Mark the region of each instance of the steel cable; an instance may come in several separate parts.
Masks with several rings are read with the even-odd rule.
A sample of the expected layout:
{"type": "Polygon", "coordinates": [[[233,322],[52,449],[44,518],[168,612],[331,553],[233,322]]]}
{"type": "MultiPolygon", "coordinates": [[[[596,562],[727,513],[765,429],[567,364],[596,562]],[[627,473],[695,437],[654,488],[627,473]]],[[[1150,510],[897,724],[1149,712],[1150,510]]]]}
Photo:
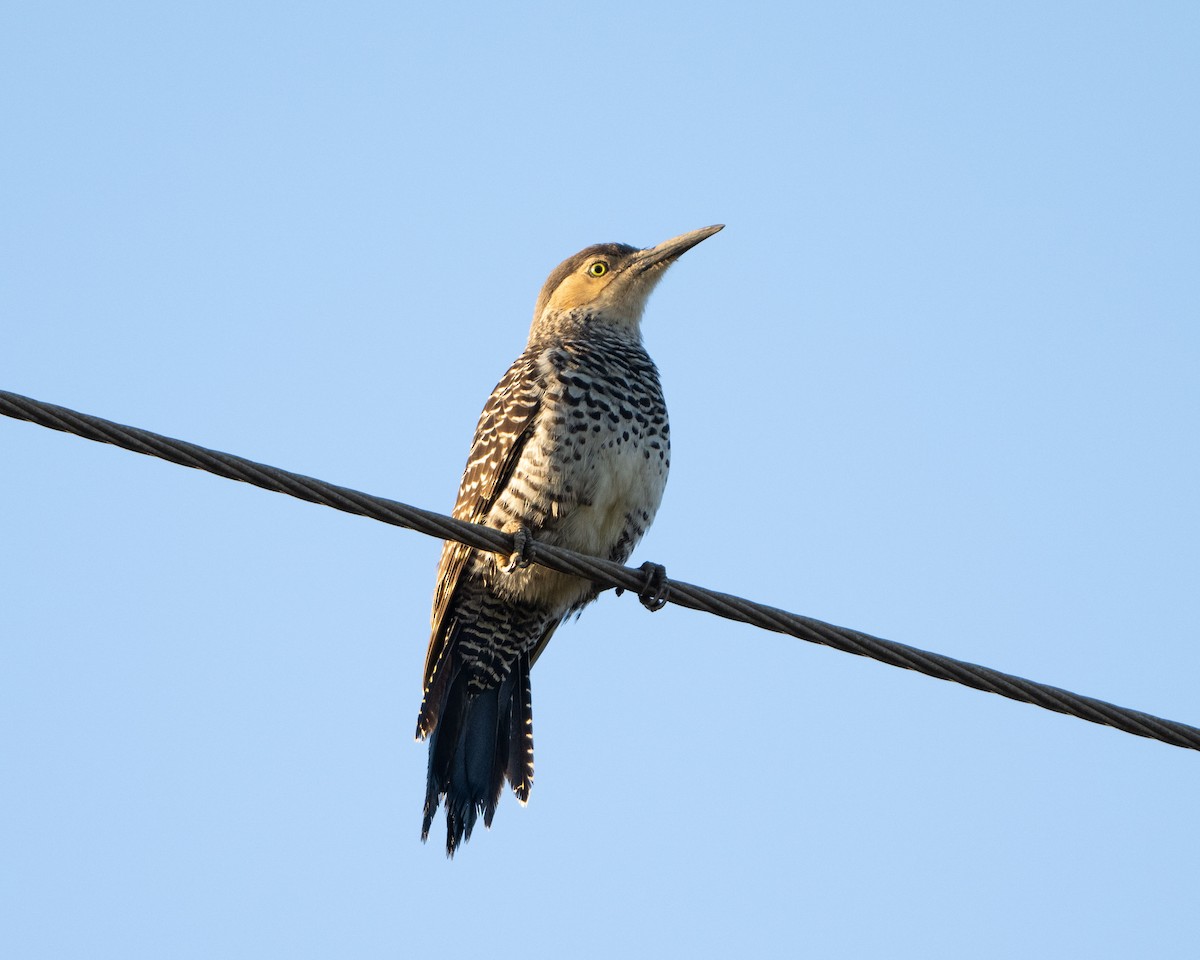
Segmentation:
{"type": "MultiPolygon", "coordinates": [[[[953,682],[1181,747],[1200,751],[1200,729],[960,660],[880,638],[681,581],[667,580],[664,585],[669,602],[953,682]]],[[[508,556],[514,548],[512,535],[395,501],[379,497],[136,428],[123,425],[5,391],[0,391],[0,414],[197,469],[351,513],[508,556]]],[[[588,579],[606,588],[617,587],[637,593],[646,585],[646,572],[535,541],[529,545],[528,557],[544,566],[588,579]]]]}

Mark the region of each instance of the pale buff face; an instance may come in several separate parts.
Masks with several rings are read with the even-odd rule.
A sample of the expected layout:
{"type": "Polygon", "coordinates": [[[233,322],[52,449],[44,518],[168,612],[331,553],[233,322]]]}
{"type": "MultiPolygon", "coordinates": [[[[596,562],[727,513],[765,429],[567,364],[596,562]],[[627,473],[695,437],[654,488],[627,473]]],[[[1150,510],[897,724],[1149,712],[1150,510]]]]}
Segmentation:
{"type": "Polygon", "coordinates": [[[624,244],[610,243],[593,245],[561,263],[551,274],[541,292],[535,310],[531,337],[551,335],[578,321],[583,316],[604,321],[636,337],[647,300],[668,267],[684,252],[722,228],[713,226],[680,235],[651,248],[641,249],[624,244]]]}
{"type": "Polygon", "coordinates": [[[579,309],[585,309],[610,319],[634,323],[640,321],[648,296],[662,274],[660,270],[636,276],[627,271],[630,257],[596,254],[584,258],[558,285],[550,294],[546,307],[550,313],[564,313],[579,309]]]}

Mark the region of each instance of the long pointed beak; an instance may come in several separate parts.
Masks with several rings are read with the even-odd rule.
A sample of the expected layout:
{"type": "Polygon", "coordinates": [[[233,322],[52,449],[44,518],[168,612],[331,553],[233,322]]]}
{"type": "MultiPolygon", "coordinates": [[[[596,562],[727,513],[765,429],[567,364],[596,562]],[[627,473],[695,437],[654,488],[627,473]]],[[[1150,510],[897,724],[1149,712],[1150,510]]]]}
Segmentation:
{"type": "Polygon", "coordinates": [[[639,274],[656,267],[664,268],[694,246],[723,229],[725,225],[721,224],[706,227],[676,236],[653,247],[641,251],[630,265],[632,273],[639,274]]]}

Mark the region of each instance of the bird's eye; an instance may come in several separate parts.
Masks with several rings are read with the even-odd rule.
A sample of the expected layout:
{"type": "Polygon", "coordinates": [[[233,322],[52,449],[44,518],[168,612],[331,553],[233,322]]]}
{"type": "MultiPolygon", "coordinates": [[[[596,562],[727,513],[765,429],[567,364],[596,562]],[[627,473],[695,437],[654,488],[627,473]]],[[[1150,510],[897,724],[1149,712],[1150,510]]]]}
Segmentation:
{"type": "Polygon", "coordinates": [[[587,272],[591,277],[598,278],[603,276],[608,272],[609,268],[607,264],[603,261],[594,261],[589,267],[587,272]]]}

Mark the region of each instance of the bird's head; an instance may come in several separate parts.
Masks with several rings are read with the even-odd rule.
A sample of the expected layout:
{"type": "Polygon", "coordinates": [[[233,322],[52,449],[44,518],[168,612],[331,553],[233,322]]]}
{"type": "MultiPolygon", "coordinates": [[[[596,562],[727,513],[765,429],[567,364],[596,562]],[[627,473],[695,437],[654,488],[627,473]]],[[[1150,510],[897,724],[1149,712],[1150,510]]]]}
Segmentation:
{"type": "Polygon", "coordinates": [[[533,318],[533,334],[561,330],[586,320],[601,321],[637,333],[647,298],[669,266],[686,251],[722,229],[724,225],[715,225],[680,235],[650,248],[640,249],[625,244],[607,243],[590,246],[564,261],[550,274],[539,295],[533,318]]]}

